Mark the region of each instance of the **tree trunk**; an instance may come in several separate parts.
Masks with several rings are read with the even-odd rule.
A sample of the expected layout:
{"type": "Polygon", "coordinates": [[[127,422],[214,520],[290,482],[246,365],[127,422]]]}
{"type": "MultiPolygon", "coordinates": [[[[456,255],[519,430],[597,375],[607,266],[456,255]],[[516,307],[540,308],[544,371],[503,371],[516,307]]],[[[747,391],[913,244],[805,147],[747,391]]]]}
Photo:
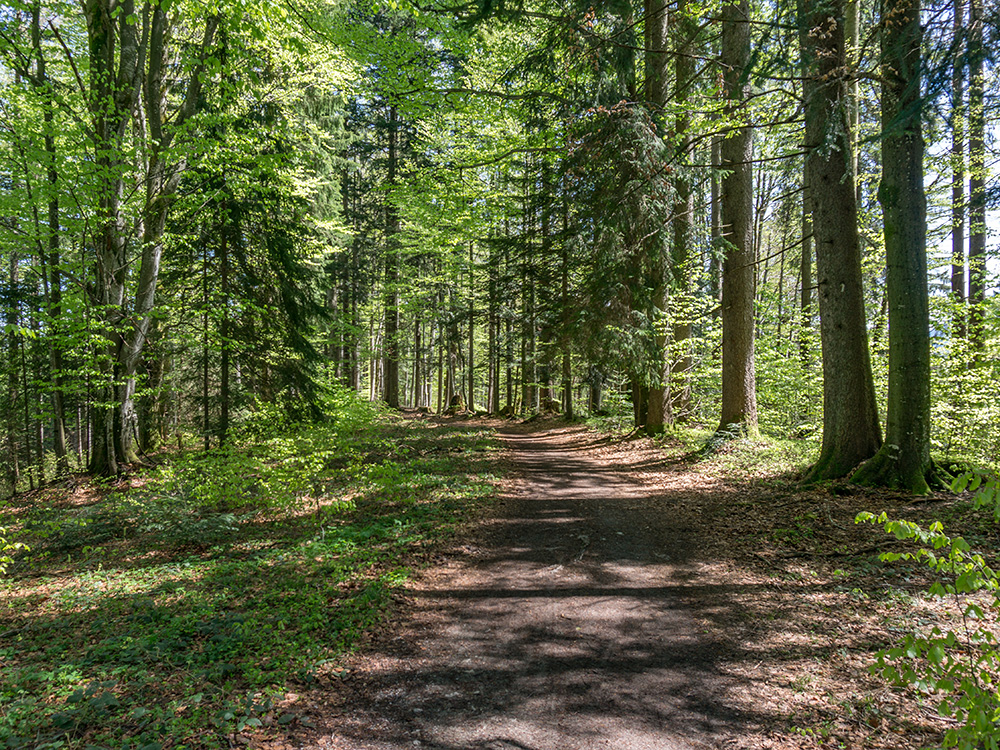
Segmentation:
{"type": "Polygon", "coordinates": [[[134,396],[136,372],[148,334],[160,266],[167,211],[187,165],[183,160],[167,165],[166,156],[176,135],[196,111],[204,79],[204,64],[218,25],[218,17],[207,17],[201,47],[202,58],[191,72],[175,113],[165,113],[167,99],[178,87],[165,85],[168,69],[170,22],[167,10],[157,5],[148,21],[137,21],[134,0],[84,0],[83,9],[87,25],[90,70],[88,95],[98,198],[95,234],[92,239],[96,258],[94,300],[99,306],[105,346],[100,359],[99,407],[94,410],[94,439],[89,468],[94,474],[115,475],[136,458],[133,441],[137,431],[134,396]],[[125,175],[129,173],[125,145],[126,130],[136,120],[151,144],[143,182],[146,187],[142,241],[135,298],[126,305],[126,274],[130,264],[126,255],[125,175]]]}
{"type": "Polygon", "coordinates": [[[358,276],[360,271],[358,255],[358,243],[354,242],[352,246],[351,289],[351,300],[350,304],[352,325],[348,337],[350,357],[350,364],[348,376],[350,388],[356,393],[360,392],[361,384],[361,352],[360,347],[361,341],[362,321],[358,303],[359,293],[358,287],[359,283],[358,276]]]}
{"type": "Polygon", "coordinates": [[[844,74],[846,67],[844,0],[831,0],[819,6],[799,0],[801,45],[807,73],[804,78],[807,182],[814,190],[813,227],[816,251],[824,381],[824,415],[823,440],[819,458],[806,475],[807,482],[844,477],[862,462],[875,454],[881,445],[881,433],[870,361],[864,305],[856,197],[852,174],[851,140],[846,117],[848,91],[844,74]]]}
{"type": "Polygon", "coordinates": [[[858,83],[859,78],[857,74],[860,56],[860,0],[845,0],[845,63],[852,74],[846,78],[847,106],[851,164],[850,177],[855,190],[856,203],[861,204],[861,186],[858,178],[859,146],[860,102],[858,83]]]}
{"type": "Polygon", "coordinates": [[[886,284],[889,322],[889,372],[886,440],[879,452],[856,472],[851,481],[867,485],[885,486],[926,495],[933,469],[930,457],[930,365],[929,320],[926,263],[926,204],[923,181],[923,144],[920,101],[921,55],[920,0],[884,0],[882,8],[882,178],[878,194],[883,213],[887,268],[886,284]]]}
{"type": "Polygon", "coordinates": [[[589,410],[591,415],[598,415],[602,409],[602,403],[604,378],[603,374],[596,365],[591,365],[588,379],[590,400],[589,398],[589,410]]]}
{"type": "Polygon", "coordinates": [[[656,403],[654,398],[651,402],[650,395],[650,387],[643,382],[640,376],[633,373],[630,377],[633,410],[634,426],[637,428],[645,428],[649,414],[649,408],[651,403],[656,403]]]}
{"type": "Polygon", "coordinates": [[[966,114],[964,110],[965,99],[964,16],[964,0],[954,0],[953,33],[955,47],[953,53],[951,128],[952,132],[952,242],[951,265],[952,333],[955,338],[965,338],[967,334],[964,305],[966,300],[965,231],[965,124],[966,114]]]}
{"type": "Polygon", "coordinates": [[[697,29],[689,15],[687,0],[678,0],[675,18],[678,29],[678,53],[675,57],[675,100],[679,108],[675,123],[679,168],[674,184],[676,199],[673,208],[673,227],[672,272],[674,296],[681,302],[674,305],[673,344],[672,350],[676,353],[672,367],[671,408],[672,417],[679,421],[685,421],[691,410],[691,372],[693,365],[690,349],[692,325],[689,307],[691,291],[691,253],[693,229],[694,199],[691,182],[686,171],[691,145],[690,129],[691,119],[687,106],[688,94],[695,75],[695,50],[693,42],[697,29]]]}
{"type": "MultiPolygon", "coordinates": [[[[651,276],[648,282],[652,288],[652,307],[649,318],[654,328],[652,379],[647,387],[637,375],[633,375],[633,399],[643,399],[635,402],[635,426],[644,426],[648,434],[662,434],[672,419],[670,407],[670,364],[667,313],[669,301],[669,257],[666,251],[665,228],[656,227],[645,239],[647,261],[651,269],[651,276]]],[[[663,110],[668,98],[670,52],[669,47],[669,18],[666,0],[645,0],[645,78],[644,95],[651,118],[657,125],[657,131],[662,134],[663,110]]]]}
{"type": "MultiPolygon", "coordinates": [[[[720,201],[721,197],[721,138],[717,136],[712,136],[711,143],[710,227],[709,292],[712,300],[721,304],[722,268],[722,258],[724,254],[724,248],[722,238],[721,213],[720,201]]],[[[712,313],[713,317],[719,316],[721,309],[719,305],[714,305],[712,313]]]]}
{"type": "Polygon", "coordinates": [[[800,278],[801,282],[800,295],[800,322],[799,355],[803,367],[808,367],[811,361],[811,340],[813,317],[813,289],[814,285],[813,274],[813,207],[812,190],[809,180],[807,160],[803,159],[803,168],[801,235],[800,278]]]}
{"type": "Polygon", "coordinates": [[[209,267],[207,238],[203,238],[204,245],[203,250],[203,312],[202,316],[203,332],[202,346],[203,350],[202,371],[202,402],[203,410],[202,421],[204,450],[209,451],[211,444],[211,420],[210,383],[209,379],[210,367],[209,308],[211,303],[209,295],[209,267]]]}
{"type": "Polygon", "coordinates": [[[220,403],[219,446],[227,442],[230,425],[231,391],[231,352],[229,340],[229,260],[228,237],[229,230],[228,203],[225,197],[222,202],[222,218],[220,256],[219,260],[221,280],[220,290],[222,295],[221,306],[220,337],[221,354],[220,371],[220,403]]]}
{"type": "MultiPolygon", "coordinates": [[[[391,196],[387,199],[386,212],[386,239],[384,308],[383,397],[389,408],[399,408],[399,354],[398,350],[399,300],[398,288],[399,280],[399,267],[398,236],[400,229],[398,212],[393,204],[391,196]]],[[[388,172],[387,183],[390,190],[395,186],[398,154],[398,125],[396,108],[393,104],[389,109],[388,132],[388,172]]]]}
{"type": "Polygon", "coordinates": [[[26,473],[28,477],[29,490],[35,490],[35,468],[32,464],[32,451],[31,406],[30,402],[31,396],[28,379],[28,368],[25,347],[25,338],[22,334],[17,340],[20,365],[20,373],[21,379],[20,388],[22,393],[23,419],[23,433],[25,464],[26,473]]]}
{"type": "Polygon", "coordinates": [[[563,233],[560,262],[560,296],[561,322],[560,326],[562,357],[562,370],[563,412],[568,420],[572,421],[575,417],[572,387],[571,348],[568,315],[569,317],[569,208],[565,191],[564,192],[562,225],[563,233]]]}
{"type": "Polygon", "coordinates": [[[975,361],[980,361],[985,343],[986,236],[986,187],[984,80],[984,24],[982,0],[970,0],[969,39],[968,51],[970,84],[969,89],[969,157],[970,174],[969,197],[969,316],[968,321],[970,341],[975,352],[975,361]]]}
{"type": "Polygon", "coordinates": [[[443,405],[444,389],[444,353],[445,349],[444,338],[444,331],[442,326],[438,323],[438,336],[439,334],[438,347],[437,378],[437,405],[436,412],[441,415],[446,407],[443,405]]]}
{"type": "Polygon", "coordinates": [[[4,410],[6,433],[6,474],[5,479],[12,495],[16,492],[20,477],[19,447],[17,437],[17,418],[16,406],[19,390],[15,357],[18,346],[18,299],[19,263],[17,253],[11,252],[9,260],[9,278],[5,302],[5,326],[7,330],[7,383],[8,405],[4,410]]]}
{"type": "Polygon", "coordinates": [[[474,375],[474,366],[475,362],[474,355],[475,307],[474,243],[470,241],[469,246],[469,310],[468,333],[468,382],[467,407],[470,412],[475,412],[474,388],[475,384],[474,375]]]}
{"type": "Polygon", "coordinates": [[[722,319],[722,399],[719,432],[757,434],[757,409],[755,383],[754,342],[755,259],[753,250],[752,193],[752,132],[746,121],[745,103],[749,94],[749,85],[745,77],[750,58],[749,0],[738,1],[722,6],[722,47],[721,60],[727,115],[731,120],[734,133],[723,141],[721,148],[721,168],[726,173],[721,186],[721,222],[725,247],[723,266],[721,315],[722,319]]]}
{"type": "Polygon", "coordinates": [[[413,388],[413,406],[418,408],[423,406],[423,396],[424,378],[422,357],[423,355],[423,345],[422,316],[418,311],[414,323],[414,341],[413,388]]]}

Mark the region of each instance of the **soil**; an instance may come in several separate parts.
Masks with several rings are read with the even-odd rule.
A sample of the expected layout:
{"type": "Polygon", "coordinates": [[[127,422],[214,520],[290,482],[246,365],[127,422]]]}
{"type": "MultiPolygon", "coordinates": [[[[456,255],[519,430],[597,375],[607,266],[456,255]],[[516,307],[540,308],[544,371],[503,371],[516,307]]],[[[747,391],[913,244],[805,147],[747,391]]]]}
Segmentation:
{"type": "Polygon", "coordinates": [[[947,617],[929,604],[863,593],[856,576],[845,584],[844,558],[865,554],[870,575],[863,588],[877,591],[885,572],[874,559],[886,535],[852,523],[858,510],[891,505],[904,514],[913,508],[904,497],[805,492],[792,485],[727,482],[673,458],[651,440],[615,441],[577,426],[546,422],[504,428],[501,434],[508,449],[505,486],[496,505],[467,531],[462,543],[410,585],[391,625],[331,682],[291,697],[313,724],[254,747],[389,750],[420,747],[441,750],[546,750],[849,747],[908,748],[934,743],[945,726],[924,707],[866,674],[874,650],[890,643],[891,625],[922,607],[926,615],[947,617]]]}

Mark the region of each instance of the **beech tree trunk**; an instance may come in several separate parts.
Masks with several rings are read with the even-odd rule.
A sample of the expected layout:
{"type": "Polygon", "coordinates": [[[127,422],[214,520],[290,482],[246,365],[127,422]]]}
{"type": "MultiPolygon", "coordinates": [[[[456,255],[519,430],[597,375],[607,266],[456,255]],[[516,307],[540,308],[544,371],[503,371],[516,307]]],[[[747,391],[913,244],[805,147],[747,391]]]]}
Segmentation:
{"type": "Polygon", "coordinates": [[[757,430],[754,347],[755,258],[753,248],[752,203],[752,130],[746,123],[745,102],[749,94],[749,84],[745,76],[750,59],[750,12],[748,0],[738,0],[722,7],[721,61],[726,109],[734,133],[723,140],[721,147],[721,168],[726,175],[722,180],[720,202],[724,252],[722,276],[722,399],[719,431],[755,434],[757,430]]]}
{"type": "Polygon", "coordinates": [[[923,181],[923,145],[920,99],[921,49],[920,0],[883,0],[881,23],[882,77],[882,178],[878,194],[883,213],[887,268],[886,286],[889,322],[889,372],[886,440],[879,452],[856,472],[851,480],[859,484],[885,486],[926,495],[933,469],[930,454],[930,351],[926,251],[926,203],[923,181]]]}
{"type": "Polygon", "coordinates": [[[176,110],[167,113],[167,96],[179,87],[166,85],[171,27],[168,11],[157,4],[150,16],[137,17],[134,0],[86,0],[83,4],[89,42],[89,101],[98,206],[92,239],[96,262],[93,299],[97,305],[105,342],[100,362],[98,405],[93,411],[94,427],[90,469],[94,474],[111,475],[123,472],[125,465],[137,459],[133,442],[138,430],[134,401],[135,375],[149,331],[161,261],[167,212],[187,165],[183,159],[167,159],[175,136],[196,111],[204,81],[204,62],[218,26],[218,17],[207,17],[201,44],[201,60],[192,70],[176,110]],[[148,140],[141,246],[134,299],[126,300],[127,283],[132,262],[126,255],[127,224],[125,215],[126,135],[131,123],[136,122],[148,140]]]}
{"type": "Polygon", "coordinates": [[[820,4],[799,2],[802,51],[805,63],[806,182],[813,190],[813,235],[815,240],[824,383],[824,415],[823,440],[819,458],[806,475],[807,482],[844,477],[881,447],[881,433],[870,361],[864,305],[856,197],[852,168],[852,144],[846,115],[849,94],[845,77],[846,65],[844,0],[829,0],[820,4]]]}
{"type": "Polygon", "coordinates": [[[468,384],[467,407],[470,412],[475,412],[475,399],[474,394],[475,380],[474,376],[475,358],[474,350],[475,332],[475,294],[474,253],[474,243],[470,241],[469,246],[469,309],[468,332],[468,353],[467,357],[468,367],[467,380],[468,384]]]}

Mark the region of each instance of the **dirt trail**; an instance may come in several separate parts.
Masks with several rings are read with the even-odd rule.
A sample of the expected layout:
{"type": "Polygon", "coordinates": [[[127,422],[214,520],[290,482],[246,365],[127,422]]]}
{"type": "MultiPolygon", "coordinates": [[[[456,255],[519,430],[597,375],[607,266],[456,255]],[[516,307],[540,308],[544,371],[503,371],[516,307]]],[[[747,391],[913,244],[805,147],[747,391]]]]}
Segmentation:
{"type": "Polygon", "coordinates": [[[504,438],[511,452],[516,481],[474,546],[425,578],[408,593],[415,601],[412,621],[383,648],[361,659],[345,687],[343,712],[319,747],[397,750],[418,747],[454,750],[549,750],[721,748],[756,722],[726,697],[748,689],[719,665],[748,655],[733,653],[733,645],[706,634],[699,622],[727,606],[727,587],[700,563],[699,508],[684,501],[685,494],[708,489],[691,487],[692,475],[677,476],[678,487],[671,491],[669,472],[661,473],[655,492],[643,480],[642,467],[611,465],[600,457],[596,437],[578,428],[562,428],[526,434],[507,433],[504,438]]]}

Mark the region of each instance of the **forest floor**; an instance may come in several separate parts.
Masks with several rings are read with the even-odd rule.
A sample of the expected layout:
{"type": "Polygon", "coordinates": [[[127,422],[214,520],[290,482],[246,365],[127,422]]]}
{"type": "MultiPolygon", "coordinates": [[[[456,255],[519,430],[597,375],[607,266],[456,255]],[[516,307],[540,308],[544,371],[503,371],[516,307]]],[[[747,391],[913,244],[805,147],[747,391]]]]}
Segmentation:
{"type": "Polygon", "coordinates": [[[899,547],[882,529],[853,523],[862,509],[918,520],[953,516],[969,503],[946,493],[920,499],[841,486],[804,490],[791,477],[753,463],[753,447],[724,447],[715,458],[698,462],[682,450],[647,439],[604,436],[577,425],[543,421],[501,428],[505,482],[500,500],[462,535],[462,541],[408,586],[390,626],[347,666],[343,679],[303,697],[317,723],[308,735],[290,734],[261,747],[393,750],[418,746],[446,750],[590,750],[596,748],[914,748],[938,743],[947,726],[932,706],[868,674],[875,654],[915,628],[952,622],[957,615],[944,603],[920,595],[926,584],[919,570],[880,563],[877,553],[899,547]]]}
{"type": "Polygon", "coordinates": [[[73,475],[0,504],[3,537],[26,542],[0,578],[0,748],[7,750],[379,750],[555,750],[713,748],[910,748],[938,745],[950,725],[935,712],[935,698],[895,688],[868,672],[879,650],[935,626],[962,630],[956,604],[926,596],[929,576],[910,562],[880,562],[879,552],[908,549],[878,527],[853,522],[861,510],[927,523],[935,519],[990,554],[1000,549],[991,514],[970,512],[970,498],[941,493],[920,499],[837,484],[803,489],[796,480],[807,458],[805,444],[734,440],[706,458],[691,452],[694,444],[597,430],[553,418],[523,422],[374,412],[351,400],[328,427],[307,425],[236,450],[164,454],[162,466],[110,485],[73,475]]]}

